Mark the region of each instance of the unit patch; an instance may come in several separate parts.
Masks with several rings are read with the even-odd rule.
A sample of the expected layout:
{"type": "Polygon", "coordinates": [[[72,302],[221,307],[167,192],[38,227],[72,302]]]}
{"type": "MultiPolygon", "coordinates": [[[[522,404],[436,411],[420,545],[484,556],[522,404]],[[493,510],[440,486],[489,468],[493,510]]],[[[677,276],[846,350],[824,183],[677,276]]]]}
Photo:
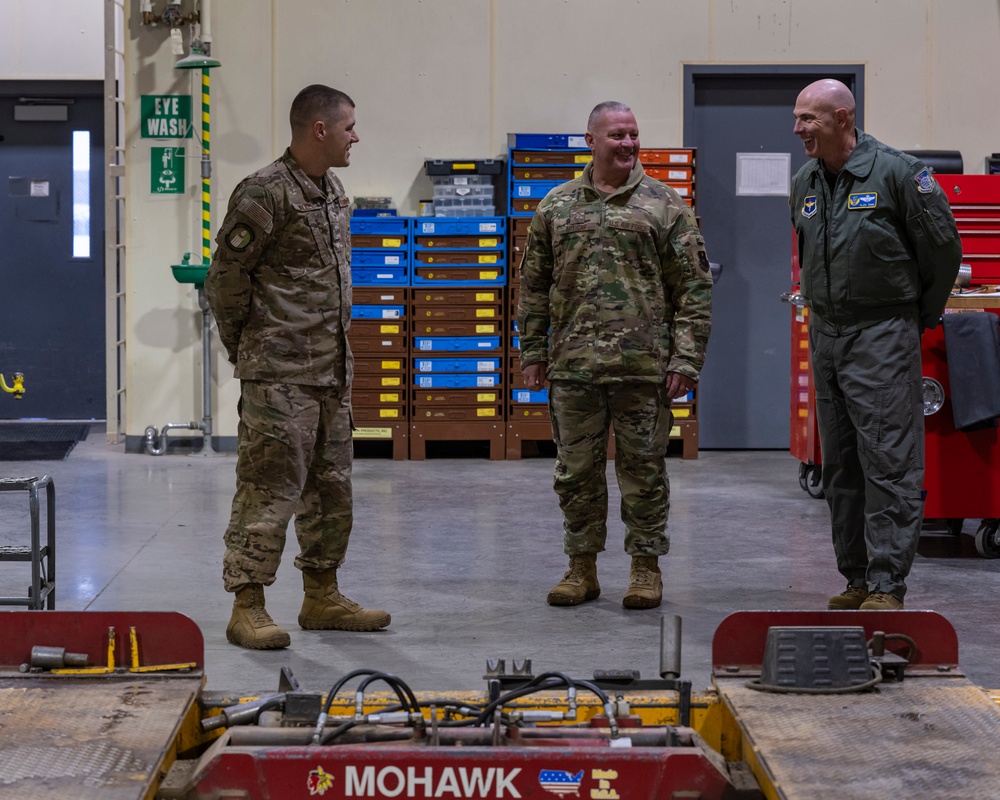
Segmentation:
{"type": "Polygon", "coordinates": [[[918,192],[928,194],[932,192],[934,187],[934,178],[932,177],[928,168],[924,168],[912,178],[916,182],[918,192]]]}
{"type": "Polygon", "coordinates": [[[237,252],[244,252],[254,238],[254,232],[246,225],[238,222],[231,230],[226,238],[227,243],[230,248],[237,252]]]}
{"type": "Polygon", "coordinates": [[[817,196],[806,196],[804,199],[801,211],[802,216],[806,218],[812,218],[816,213],[818,208],[817,203],[817,196]]]}
{"type": "Polygon", "coordinates": [[[861,192],[857,193],[851,193],[848,198],[848,210],[860,210],[876,208],[877,204],[878,196],[877,192],[861,192]]]}

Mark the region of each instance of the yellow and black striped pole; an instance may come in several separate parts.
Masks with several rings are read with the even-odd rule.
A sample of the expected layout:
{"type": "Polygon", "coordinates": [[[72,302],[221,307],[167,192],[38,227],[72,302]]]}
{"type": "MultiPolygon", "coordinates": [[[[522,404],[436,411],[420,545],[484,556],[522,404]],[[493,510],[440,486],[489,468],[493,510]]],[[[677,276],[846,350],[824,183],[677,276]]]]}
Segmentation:
{"type": "Polygon", "coordinates": [[[209,265],[211,261],[211,188],[210,133],[210,71],[208,67],[202,67],[202,74],[201,114],[202,120],[202,257],[204,265],[209,265]]]}
{"type": "Polygon", "coordinates": [[[220,62],[202,50],[202,43],[192,42],[190,54],[176,63],[174,68],[187,70],[201,69],[201,85],[202,154],[201,159],[202,196],[202,264],[208,266],[211,261],[211,190],[210,127],[210,69],[220,66],[220,62]]]}

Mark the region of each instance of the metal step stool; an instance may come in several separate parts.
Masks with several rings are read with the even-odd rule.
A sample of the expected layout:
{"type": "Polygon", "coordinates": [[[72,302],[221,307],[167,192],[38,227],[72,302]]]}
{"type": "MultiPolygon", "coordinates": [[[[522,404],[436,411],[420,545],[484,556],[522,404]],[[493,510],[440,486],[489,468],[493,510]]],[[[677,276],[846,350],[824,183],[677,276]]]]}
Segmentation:
{"type": "Polygon", "coordinates": [[[45,601],[49,610],[55,609],[55,490],[51,477],[47,475],[42,477],[12,478],[0,478],[0,492],[27,491],[29,495],[31,537],[29,546],[0,545],[0,562],[30,561],[32,577],[27,596],[0,597],[0,605],[24,605],[33,610],[41,610],[45,601]],[[41,546],[39,503],[39,492],[43,487],[46,491],[47,507],[46,519],[47,525],[47,542],[45,546],[41,546]]]}

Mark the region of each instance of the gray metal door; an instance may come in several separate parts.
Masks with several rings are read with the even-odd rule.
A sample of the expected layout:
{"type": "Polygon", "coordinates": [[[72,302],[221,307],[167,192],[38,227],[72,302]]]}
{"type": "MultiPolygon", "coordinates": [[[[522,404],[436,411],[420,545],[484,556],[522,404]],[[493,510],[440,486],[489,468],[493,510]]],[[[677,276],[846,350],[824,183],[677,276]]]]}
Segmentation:
{"type": "Polygon", "coordinates": [[[698,393],[699,447],[705,449],[785,449],[789,448],[790,310],[778,297],[790,288],[791,230],[786,196],[737,196],[737,154],[791,154],[791,175],[806,161],[801,143],[792,133],[795,98],[808,83],[823,77],[836,77],[854,90],[858,103],[858,126],[862,119],[862,66],[686,66],[685,74],[684,144],[697,149],[697,207],[710,259],[724,267],[713,297],[713,329],[698,393]]]}
{"type": "Polygon", "coordinates": [[[103,117],[101,82],[0,82],[0,333],[0,371],[10,384],[12,372],[24,373],[26,392],[21,400],[0,394],[0,419],[103,419],[105,415],[105,329],[103,213],[103,117]]]}

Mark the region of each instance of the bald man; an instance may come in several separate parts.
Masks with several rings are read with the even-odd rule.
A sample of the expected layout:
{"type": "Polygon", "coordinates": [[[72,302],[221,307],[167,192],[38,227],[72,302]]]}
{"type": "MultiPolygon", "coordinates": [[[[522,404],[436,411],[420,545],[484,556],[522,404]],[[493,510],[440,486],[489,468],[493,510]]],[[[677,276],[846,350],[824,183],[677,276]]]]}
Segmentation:
{"type": "Polygon", "coordinates": [[[924,435],[920,342],[922,330],[937,326],[957,274],[963,250],[946,197],[923,162],[883,144],[855,126],[855,100],[847,85],[829,78],[808,85],[796,99],[794,128],[811,160],[795,174],[789,199],[801,270],[801,290],[809,308],[809,335],[822,453],[822,484],[831,514],[833,542],[838,568],[847,582],[846,590],[828,600],[829,609],[901,610],[923,518],[924,435]]]}

